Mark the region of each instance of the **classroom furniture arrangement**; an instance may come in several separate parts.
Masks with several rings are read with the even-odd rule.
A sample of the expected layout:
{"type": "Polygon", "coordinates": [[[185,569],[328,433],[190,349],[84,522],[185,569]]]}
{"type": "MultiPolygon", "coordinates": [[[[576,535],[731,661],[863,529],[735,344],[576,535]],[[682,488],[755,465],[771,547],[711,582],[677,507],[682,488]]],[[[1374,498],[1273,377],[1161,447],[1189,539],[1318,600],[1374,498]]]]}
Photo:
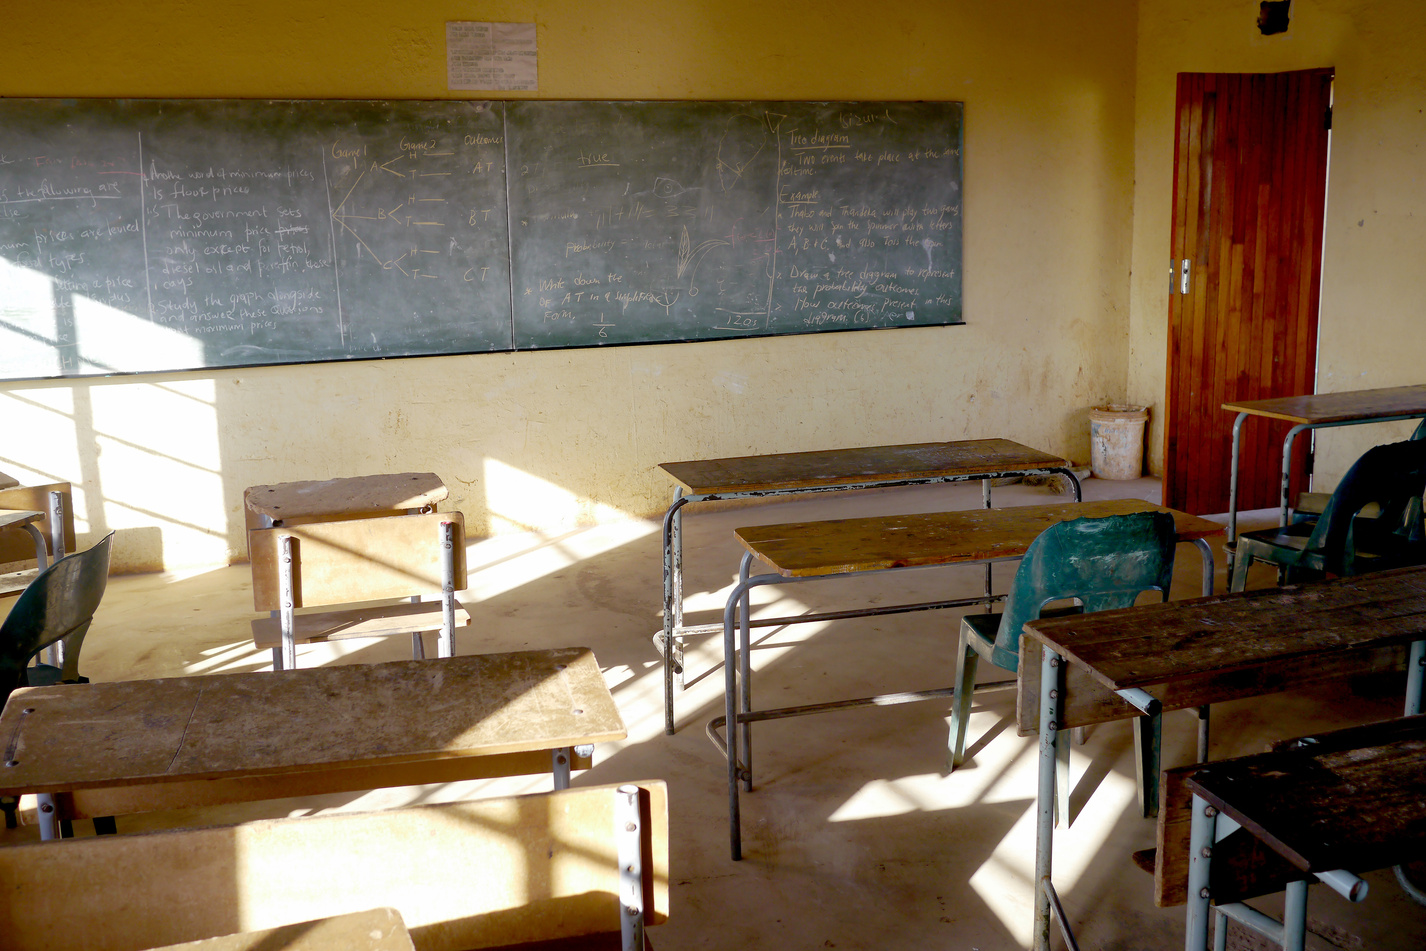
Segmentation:
{"type": "MultiPolygon", "coordinates": [[[[849,577],[862,574],[964,564],[986,564],[1023,557],[1040,533],[1063,520],[1163,511],[1174,518],[1175,541],[1193,542],[1203,559],[1204,593],[1212,593],[1213,553],[1205,539],[1222,531],[1217,523],[1136,500],[1108,501],[836,520],[743,528],[735,533],[746,550],[740,561],[739,580],[728,597],[724,614],[725,714],[708,722],[707,733],[726,758],[729,805],[730,852],[735,861],[742,855],[739,788],[752,791],[752,723],[857,707],[953,697],[955,686],[783,708],[755,710],[752,705],[750,591],[755,586],[849,577]],[[752,576],[750,569],[754,558],[772,567],[772,572],[752,576]]],[[[982,603],[983,597],[946,602],[947,607],[982,603]]],[[[777,619],[779,624],[806,621],[807,616],[777,619]]],[[[880,606],[866,613],[886,613],[880,606]]]]}
{"type": "MultiPolygon", "coordinates": [[[[1091,725],[1305,687],[1357,674],[1407,668],[1405,713],[1420,714],[1426,671],[1426,568],[1412,567],[1320,582],[1029,622],[1022,635],[1017,716],[1020,733],[1040,735],[1034,934],[1036,951],[1048,951],[1053,886],[1050,881],[1057,749],[1068,729],[1091,725]]],[[[1205,733],[1200,735],[1199,762],[1209,760],[1205,733]]]]}
{"type": "Polygon", "coordinates": [[[1222,409],[1237,413],[1233,426],[1226,556],[1229,569],[1234,567],[1233,546],[1238,536],[1237,527],[1239,471],[1242,426],[1251,415],[1294,423],[1284,438],[1281,473],[1279,526],[1288,526],[1291,517],[1290,490],[1293,447],[1298,435],[1305,431],[1327,428],[1426,418],[1426,384],[1396,387],[1223,403],[1222,409]]]}
{"type": "Polygon", "coordinates": [[[1186,950],[1207,951],[1210,915],[1215,915],[1215,947],[1222,949],[1229,919],[1271,939],[1287,951],[1304,951],[1307,928],[1308,883],[1321,882],[1351,902],[1365,900],[1369,888],[1360,873],[1417,860],[1426,846],[1426,716],[1408,716],[1278,743],[1272,751],[1208,764],[1188,771],[1184,781],[1192,796],[1187,861],[1186,950]],[[1243,899],[1282,889],[1286,890],[1284,915],[1281,922],[1242,903],[1243,899]]]}
{"type": "Polygon", "coordinates": [[[37,795],[42,838],[55,838],[57,820],[125,815],[153,810],[552,771],[556,788],[568,786],[570,770],[590,766],[594,744],[625,738],[626,729],[592,652],[584,648],[559,648],[508,653],[291,670],[279,676],[264,672],[26,688],[15,691],[0,717],[7,766],[0,776],[0,796],[37,795]]]}
{"type": "MultiPolygon", "coordinates": [[[[603,935],[625,951],[644,951],[644,927],[668,919],[669,856],[667,790],[660,780],[629,785],[588,787],[515,797],[415,806],[370,813],[332,814],[251,822],[233,826],[69,840],[59,847],[44,843],[0,848],[0,885],[9,899],[0,905],[0,931],[14,951],[88,951],[101,933],[110,951],[131,951],[245,931],[280,928],[321,916],[358,915],[379,907],[397,911],[380,922],[383,933],[399,922],[423,951],[550,946],[548,941],[603,935]]],[[[344,951],[361,945],[322,943],[313,949],[344,951]]],[[[273,943],[239,945],[248,948],[291,947],[273,943]]],[[[412,947],[410,942],[377,948],[412,947]]]]}
{"type": "Polygon", "coordinates": [[[296,644],[360,637],[410,634],[414,659],[424,658],[423,632],[437,631],[437,656],[453,657],[455,627],[469,625],[471,618],[454,594],[466,587],[464,520],[460,512],[435,514],[435,506],[447,497],[448,489],[434,473],[403,473],[249,487],[244,494],[255,610],[270,614],[252,622],[255,647],[272,649],[274,671],[296,667],[296,644]],[[371,604],[397,598],[407,599],[403,604],[371,604]]]}
{"type": "Polygon", "coordinates": [[[4,99],[0,105],[9,161],[0,166],[0,192],[27,203],[23,218],[0,218],[0,241],[12,262],[57,286],[10,304],[0,340],[0,380],[692,340],[961,323],[962,103],[956,102],[293,101],[4,99]],[[85,296],[105,305],[102,317],[73,304],[85,296]]]}
{"type": "MultiPolygon", "coordinates": [[[[1068,479],[1075,501],[1081,500],[1081,488],[1070,461],[1005,439],[969,440],[785,453],[666,463],[659,466],[676,484],[674,498],[662,521],[664,606],[662,631],[654,636],[663,659],[665,731],[674,734],[674,679],[683,679],[683,638],[720,633],[721,624],[689,625],[684,624],[684,562],[682,532],[683,508],[691,503],[980,480],[984,507],[990,508],[992,479],[1057,474],[1068,479]]],[[[949,602],[901,608],[911,610],[954,606],[949,602]]],[[[752,622],[756,625],[786,623],[782,619],[752,622]]],[[[828,616],[805,616],[804,621],[832,619],[828,616]]],[[[988,568],[986,598],[990,597],[988,568]]]]}

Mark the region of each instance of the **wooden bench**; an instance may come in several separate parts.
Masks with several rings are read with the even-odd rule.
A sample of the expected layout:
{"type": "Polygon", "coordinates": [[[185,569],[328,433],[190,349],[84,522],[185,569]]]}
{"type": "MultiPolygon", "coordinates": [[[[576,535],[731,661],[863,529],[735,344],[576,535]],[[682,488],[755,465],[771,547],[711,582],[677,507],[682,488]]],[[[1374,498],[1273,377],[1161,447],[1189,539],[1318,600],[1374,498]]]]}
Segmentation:
{"type": "Polygon", "coordinates": [[[284,925],[384,906],[398,910],[418,951],[452,951],[604,936],[606,946],[643,947],[642,925],[665,921],[668,911],[668,833],[666,785],[660,780],[629,786],[601,786],[498,799],[410,807],[382,812],[312,816],[254,822],[237,826],[82,839],[0,848],[0,933],[13,951],[128,951],[284,925]]]}
{"type": "Polygon", "coordinates": [[[272,648],[274,670],[296,667],[296,644],[345,638],[411,634],[415,658],[424,657],[421,633],[438,630],[438,657],[454,656],[454,627],[470,625],[470,616],[454,597],[467,583],[463,515],[454,512],[324,521],[249,531],[248,542],[252,566],[254,610],[270,612],[268,617],[252,621],[255,646],[272,648]],[[297,614],[300,608],[330,608],[338,604],[350,607],[297,614]],[[369,604],[398,598],[411,599],[401,604],[369,604]]]}
{"type": "Polygon", "coordinates": [[[279,951],[404,951],[414,951],[412,940],[399,913],[392,908],[378,908],[367,911],[335,916],[304,922],[165,946],[151,951],[279,951]]]}
{"type": "MultiPolygon", "coordinates": [[[[48,558],[53,560],[76,548],[71,486],[69,482],[32,486],[17,486],[0,490],[0,510],[38,511],[42,517],[29,523],[42,535],[48,558]]],[[[37,542],[24,531],[0,532],[0,564],[37,561],[37,542]]],[[[38,574],[43,566],[0,574],[0,598],[18,596],[38,574]]]]}

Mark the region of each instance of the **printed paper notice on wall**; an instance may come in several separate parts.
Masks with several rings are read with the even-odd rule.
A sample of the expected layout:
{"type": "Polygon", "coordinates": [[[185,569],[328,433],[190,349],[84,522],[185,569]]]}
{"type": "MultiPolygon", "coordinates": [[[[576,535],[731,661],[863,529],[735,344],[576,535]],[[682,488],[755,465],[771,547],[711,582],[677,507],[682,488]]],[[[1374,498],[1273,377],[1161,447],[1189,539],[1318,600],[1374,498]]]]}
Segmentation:
{"type": "Polygon", "coordinates": [[[536,25],[532,23],[499,23],[460,21],[447,21],[448,88],[454,90],[537,91],[536,25]]]}

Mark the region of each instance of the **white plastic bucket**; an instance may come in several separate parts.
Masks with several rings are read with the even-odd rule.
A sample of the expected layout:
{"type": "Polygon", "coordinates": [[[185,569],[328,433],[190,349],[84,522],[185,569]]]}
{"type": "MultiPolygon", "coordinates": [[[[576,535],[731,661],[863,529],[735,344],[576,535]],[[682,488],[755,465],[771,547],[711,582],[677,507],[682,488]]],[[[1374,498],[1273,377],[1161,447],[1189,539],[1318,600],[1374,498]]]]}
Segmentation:
{"type": "Polygon", "coordinates": [[[1093,408],[1089,411],[1091,446],[1091,469],[1094,477],[1109,480],[1127,480],[1139,478],[1142,472],[1144,433],[1148,415],[1147,407],[1121,404],[1110,404],[1093,408]]]}

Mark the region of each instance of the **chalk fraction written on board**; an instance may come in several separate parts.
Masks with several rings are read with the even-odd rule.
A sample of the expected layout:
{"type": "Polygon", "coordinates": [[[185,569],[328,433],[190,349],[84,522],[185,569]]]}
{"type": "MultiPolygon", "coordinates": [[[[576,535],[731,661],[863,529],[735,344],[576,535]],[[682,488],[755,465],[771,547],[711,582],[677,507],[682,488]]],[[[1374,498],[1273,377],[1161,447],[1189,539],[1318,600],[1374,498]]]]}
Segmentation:
{"type": "Polygon", "coordinates": [[[502,117],[489,103],[0,100],[0,377],[51,376],[511,349],[502,117]]]}
{"type": "Polygon", "coordinates": [[[517,349],[668,340],[688,340],[961,322],[961,232],[962,106],[957,103],[595,102],[523,102],[507,104],[514,330],[517,349]]]}

